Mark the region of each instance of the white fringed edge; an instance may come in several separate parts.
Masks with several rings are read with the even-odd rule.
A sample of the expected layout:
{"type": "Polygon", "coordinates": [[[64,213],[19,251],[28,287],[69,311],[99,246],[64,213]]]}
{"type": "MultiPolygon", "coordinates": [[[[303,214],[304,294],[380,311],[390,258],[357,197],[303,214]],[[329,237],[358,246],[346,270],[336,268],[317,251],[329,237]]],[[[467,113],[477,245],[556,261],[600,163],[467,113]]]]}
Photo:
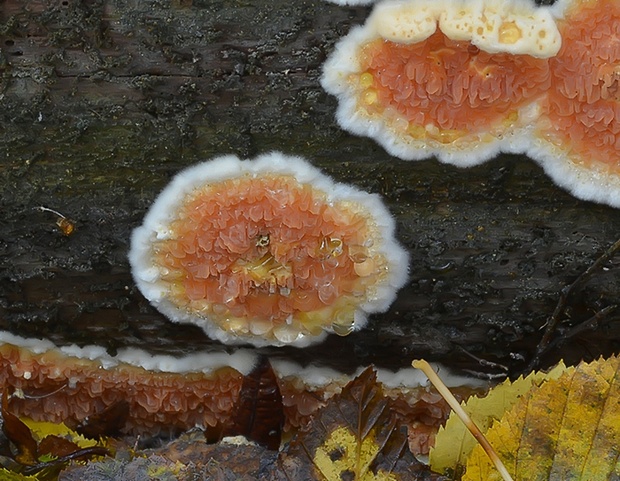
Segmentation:
{"type": "MultiPolygon", "coordinates": [[[[222,368],[231,368],[247,376],[256,366],[258,358],[257,354],[248,349],[238,349],[233,353],[197,353],[176,357],[168,355],[154,355],[137,348],[123,348],[114,356],[109,355],[103,347],[94,345],[82,347],[71,345],[59,347],[48,340],[21,337],[5,331],[0,331],[0,345],[6,344],[22,348],[35,355],[53,353],[63,356],[66,361],[90,360],[101,365],[101,369],[112,369],[126,365],[141,368],[154,373],[173,373],[184,374],[197,373],[210,374],[222,368]]],[[[366,367],[359,367],[353,375],[345,374],[334,369],[313,365],[302,366],[292,361],[273,359],[269,360],[278,378],[296,378],[309,387],[319,389],[332,384],[343,386],[363,371],[366,367]]],[[[427,377],[419,370],[409,367],[394,372],[381,368],[376,368],[378,381],[390,389],[406,389],[429,385],[427,377]]],[[[450,387],[465,386],[476,387],[485,386],[488,382],[472,377],[453,374],[450,369],[437,363],[432,364],[441,375],[444,382],[450,387]]]]}
{"type": "MultiPolygon", "coordinates": [[[[132,235],[129,256],[133,277],[140,290],[153,306],[174,322],[197,324],[212,338],[227,344],[237,344],[248,343],[258,347],[270,345],[280,346],[284,343],[248,335],[234,335],[221,329],[207,318],[197,316],[177,307],[167,299],[167,287],[159,281],[159,269],[152,263],[151,246],[156,239],[166,239],[170,235],[169,226],[184,199],[197,188],[246,175],[257,176],[265,174],[290,175],[302,184],[308,184],[327,195],[327,202],[349,201],[360,205],[370,213],[377,232],[381,234],[381,246],[374,246],[387,260],[388,272],[385,284],[375,286],[375,297],[358,306],[354,316],[354,331],[366,326],[368,314],[386,311],[396,297],[397,291],[406,283],[408,276],[408,254],[395,240],[395,224],[392,216],[378,195],[367,193],[348,185],[337,183],[300,157],[289,156],[276,152],[258,156],[255,160],[241,160],[232,155],[222,156],[189,168],[179,173],[161,193],[145,216],[143,225],[135,229],[132,235]]],[[[328,333],[324,332],[317,336],[303,335],[288,345],[302,347],[322,341],[328,333]]]]}

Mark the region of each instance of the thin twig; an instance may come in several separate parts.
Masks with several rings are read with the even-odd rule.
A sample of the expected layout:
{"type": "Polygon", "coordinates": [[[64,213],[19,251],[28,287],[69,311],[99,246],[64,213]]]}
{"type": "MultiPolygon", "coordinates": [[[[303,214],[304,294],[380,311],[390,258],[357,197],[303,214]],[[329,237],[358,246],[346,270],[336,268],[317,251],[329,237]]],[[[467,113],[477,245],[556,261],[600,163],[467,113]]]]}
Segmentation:
{"type": "Polygon", "coordinates": [[[562,289],[559,300],[553,313],[546,325],[545,331],[538,345],[534,356],[528,367],[529,372],[534,370],[540,361],[542,355],[548,348],[552,337],[557,327],[561,320],[561,317],[566,308],[568,301],[577,289],[582,287],[595,273],[601,266],[613,257],[620,248],[620,239],[619,239],[609,248],[594,262],[571,284],[562,289]]]}
{"type": "Polygon", "coordinates": [[[54,214],[63,219],[67,219],[66,218],[64,215],[57,211],[53,209],[42,206],[38,206],[34,209],[45,212],[50,212],[54,214]]]}
{"type": "Polygon", "coordinates": [[[497,454],[484,435],[461,406],[427,361],[423,360],[413,360],[412,366],[423,371],[428,378],[475,438],[485,451],[505,481],[513,481],[513,479],[497,454]]]}
{"type": "Polygon", "coordinates": [[[604,320],[607,316],[618,308],[618,305],[611,305],[602,309],[586,320],[576,325],[549,344],[549,348],[552,348],[561,343],[585,331],[594,330],[599,326],[600,321],[604,320]]]}
{"type": "Polygon", "coordinates": [[[480,365],[486,367],[496,368],[506,373],[508,372],[508,367],[498,363],[481,358],[471,353],[467,350],[461,346],[458,346],[459,351],[460,351],[472,359],[476,361],[480,365]]]}

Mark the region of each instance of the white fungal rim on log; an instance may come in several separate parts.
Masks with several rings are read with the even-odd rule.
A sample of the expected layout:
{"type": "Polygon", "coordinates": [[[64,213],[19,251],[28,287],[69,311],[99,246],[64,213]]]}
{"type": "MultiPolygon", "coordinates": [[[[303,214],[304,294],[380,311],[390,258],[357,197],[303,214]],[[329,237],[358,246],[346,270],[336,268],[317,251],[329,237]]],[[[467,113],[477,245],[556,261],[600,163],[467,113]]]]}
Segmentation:
{"type": "MultiPolygon", "coordinates": [[[[408,120],[391,106],[380,113],[367,111],[362,98],[365,91],[360,79],[364,68],[359,61],[363,46],[378,39],[401,43],[423,42],[439,28],[450,39],[469,41],[480,49],[490,53],[524,54],[552,61],[570,51],[567,45],[563,50],[561,34],[569,23],[579,21],[580,2],[576,0],[560,0],[551,6],[537,6],[528,0],[401,0],[382,2],[376,5],[364,25],[352,28],[348,35],[339,41],[323,66],[321,81],[323,88],[338,99],[336,118],[340,126],[353,134],[373,138],[390,154],[405,160],[419,160],[434,156],[442,162],[462,167],[469,167],[483,163],[501,153],[526,154],[539,164],[554,182],[578,198],[620,207],[620,164],[610,164],[606,154],[600,154],[600,159],[571,146],[569,140],[560,145],[555,137],[557,128],[545,115],[555,107],[545,104],[549,91],[543,91],[517,107],[517,121],[507,127],[502,125],[492,126],[487,130],[467,133],[451,142],[440,143],[431,135],[416,137],[408,134],[408,120]],[[515,29],[527,34],[515,41],[510,32],[515,29]],[[507,36],[508,42],[498,41],[502,35],[507,36]],[[506,28],[501,31],[496,27],[503,23],[506,28]],[[485,21],[492,27],[487,33],[485,21]]],[[[432,124],[418,125],[414,123],[415,128],[435,128],[432,124]]],[[[593,112],[591,121],[598,123],[597,112],[593,112]]],[[[594,125],[593,129],[602,129],[603,125],[594,125]]],[[[609,129],[618,129],[614,123],[609,129]]],[[[617,22],[619,13],[612,18],[617,22]]]]}
{"type": "MultiPolygon", "coordinates": [[[[231,368],[245,376],[253,370],[258,361],[258,354],[250,349],[236,348],[232,353],[214,352],[200,352],[179,356],[152,354],[139,348],[129,347],[119,349],[117,355],[110,355],[103,346],[90,345],[81,347],[74,344],[63,346],[57,346],[50,340],[18,336],[7,331],[0,331],[0,346],[12,346],[20,348],[33,355],[58,354],[62,363],[80,365],[80,361],[88,360],[99,365],[101,369],[110,370],[121,369],[125,366],[131,366],[155,373],[188,374],[194,373],[210,375],[223,368],[231,368]]],[[[297,379],[310,388],[317,389],[334,384],[343,386],[365,370],[367,366],[361,366],[352,374],[347,374],[332,368],[311,364],[303,366],[293,361],[273,358],[269,360],[274,371],[279,378],[297,379]]],[[[388,388],[401,389],[409,389],[430,385],[427,378],[418,370],[408,367],[395,371],[376,367],[377,379],[388,388]]],[[[439,363],[431,363],[440,372],[445,383],[450,387],[481,387],[489,383],[478,378],[456,374],[439,363]]]]}
{"type": "Polygon", "coordinates": [[[144,296],[161,312],[173,321],[198,325],[212,338],[227,344],[237,344],[248,343],[256,346],[277,345],[289,345],[303,347],[323,340],[329,329],[315,336],[303,333],[291,342],[283,342],[254,335],[231,333],[222,329],[208,318],[178,307],[167,298],[167,287],[160,279],[160,270],[153,262],[151,249],[154,241],[167,238],[170,234],[169,224],[175,219],[175,214],[186,197],[200,187],[246,176],[276,175],[291,176],[300,184],[307,185],[325,195],[327,204],[345,202],[360,206],[369,215],[368,222],[373,224],[373,229],[380,237],[374,239],[373,251],[378,252],[387,262],[384,280],[381,284],[373,286],[373,290],[355,310],[353,330],[358,330],[365,326],[369,314],[386,311],[396,297],[397,290],[404,285],[408,277],[408,254],[395,240],[395,223],[390,213],[378,195],[365,192],[352,186],[335,182],[303,159],[299,157],[274,152],[259,156],[254,160],[241,160],[233,155],[222,156],[189,168],[179,173],[161,193],[149,210],[142,225],[133,231],[129,258],[134,279],[144,296]]]}

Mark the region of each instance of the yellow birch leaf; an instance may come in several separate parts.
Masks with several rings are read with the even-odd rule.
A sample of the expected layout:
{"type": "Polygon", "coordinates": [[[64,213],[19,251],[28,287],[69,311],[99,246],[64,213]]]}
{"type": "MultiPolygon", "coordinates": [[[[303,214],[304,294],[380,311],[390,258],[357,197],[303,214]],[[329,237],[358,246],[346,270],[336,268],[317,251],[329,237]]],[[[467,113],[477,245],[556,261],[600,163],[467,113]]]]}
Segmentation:
{"type": "MultiPolygon", "coordinates": [[[[620,472],[620,358],[612,358],[588,363],[582,363],[574,369],[569,370],[556,380],[550,380],[538,386],[534,386],[495,424],[486,433],[487,438],[496,451],[515,481],[605,481],[615,479],[620,472]]],[[[462,481],[476,481],[500,479],[493,471],[491,462],[478,445],[471,453],[462,481]]]]}
{"type": "MultiPolygon", "coordinates": [[[[568,369],[562,362],[555,367],[547,373],[535,372],[524,378],[520,377],[513,382],[507,380],[495,387],[484,397],[472,396],[461,404],[463,408],[484,434],[495,420],[499,420],[534,385],[539,385],[543,382],[550,379],[556,379],[568,369]]],[[[454,473],[458,476],[463,470],[466,462],[477,442],[463,423],[453,412],[444,426],[440,428],[437,434],[434,447],[432,447],[429,456],[430,467],[433,471],[446,474],[454,473]]]]}
{"type": "Polygon", "coordinates": [[[361,481],[399,481],[396,475],[383,471],[372,472],[370,466],[380,452],[381,448],[375,441],[375,434],[372,429],[368,436],[360,441],[347,427],[341,427],[334,429],[324,444],[317,448],[313,461],[316,467],[324,479],[330,481],[341,481],[343,474],[348,472],[355,475],[355,479],[361,481]]]}
{"type": "Polygon", "coordinates": [[[14,472],[9,470],[5,468],[0,468],[0,479],[3,481],[40,481],[40,478],[33,476],[29,476],[14,472]]]}

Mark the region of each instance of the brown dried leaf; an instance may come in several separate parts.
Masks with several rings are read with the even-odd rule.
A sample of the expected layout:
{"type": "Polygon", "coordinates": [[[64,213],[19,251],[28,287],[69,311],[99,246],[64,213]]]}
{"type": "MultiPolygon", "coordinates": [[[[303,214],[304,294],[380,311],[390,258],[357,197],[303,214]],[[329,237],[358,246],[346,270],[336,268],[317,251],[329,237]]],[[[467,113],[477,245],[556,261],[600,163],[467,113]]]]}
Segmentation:
{"type": "Polygon", "coordinates": [[[29,427],[16,416],[10,412],[8,404],[9,392],[5,390],[2,397],[1,411],[3,422],[2,429],[7,438],[14,444],[18,452],[14,459],[19,463],[28,465],[36,463],[38,458],[37,451],[37,443],[33,436],[29,427]]]}
{"type": "Polygon", "coordinates": [[[39,456],[50,455],[57,458],[65,456],[75,452],[81,449],[78,445],[67,439],[56,435],[48,435],[40,441],[38,448],[38,452],[39,456]]]}
{"type": "Polygon", "coordinates": [[[284,423],[284,408],[277,378],[268,360],[264,357],[254,370],[244,378],[238,402],[233,418],[233,424],[224,428],[222,436],[229,436],[242,435],[255,442],[272,450],[276,450],[280,447],[282,427],[284,423]]]}
{"type": "Polygon", "coordinates": [[[76,425],[69,427],[78,433],[90,439],[97,439],[105,437],[117,436],[125,425],[129,415],[129,403],[123,400],[115,403],[102,411],[92,415],[82,422],[76,425]]]}
{"type": "Polygon", "coordinates": [[[287,452],[281,454],[278,464],[282,473],[274,479],[302,479],[328,481],[356,480],[361,481],[405,481],[441,479],[431,473],[428,467],[416,460],[408,449],[407,432],[392,412],[392,401],[383,395],[382,386],[376,382],[376,373],[372,368],[368,368],[344,388],[341,394],[333,397],[326,406],[315,415],[307,431],[299,434],[291,443],[287,452]],[[288,475],[292,472],[296,473],[293,478],[288,475]]]}

